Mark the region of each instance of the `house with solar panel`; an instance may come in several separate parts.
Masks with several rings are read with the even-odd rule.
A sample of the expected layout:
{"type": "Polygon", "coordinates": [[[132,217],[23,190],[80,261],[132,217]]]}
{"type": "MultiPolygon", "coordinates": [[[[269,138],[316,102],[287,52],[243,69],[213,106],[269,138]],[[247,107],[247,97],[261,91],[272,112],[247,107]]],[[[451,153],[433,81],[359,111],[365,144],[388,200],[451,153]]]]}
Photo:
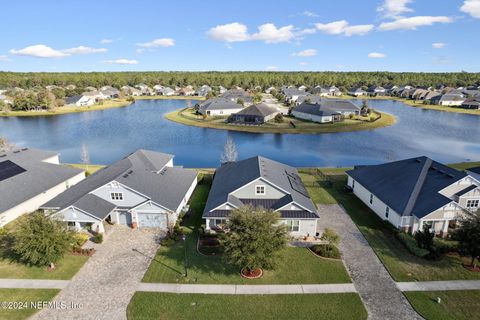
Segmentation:
{"type": "Polygon", "coordinates": [[[412,234],[426,227],[437,235],[445,237],[455,226],[458,220],[470,212],[477,211],[480,207],[480,181],[468,173],[456,170],[424,156],[423,156],[379,165],[359,166],[347,172],[348,178],[348,186],[359,199],[363,202],[382,219],[389,222],[397,228],[412,234]]]}
{"type": "Polygon", "coordinates": [[[269,209],[280,213],[280,222],[285,224],[290,235],[296,237],[317,235],[317,223],[320,217],[298,173],[297,169],[276,161],[259,156],[251,158],[239,161],[224,163],[216,170],[202,218],[206,220],[206,230],[218,230],[223,228],[231,211],[237,208],[247,205],[269,209]]]}
{"type": "Polygon", "coordinates": [[[25,148],[20,149],[14,149],[4,153],[0,153],[0,227],[12,221],[25,213],[30,213],[38,209],[44,203],[52,199],[66,190],[84,179],[85,175],[84,171],[76,168],[64,166],[59,164],[59,157],[58,153],[47,151],[25,148]]]}
{"type": "Polygon", "coordinates": [[[41,207],[47,214],[67,222],[70,227],[75,230],[89,229],[102,234],[105,230],[105,223],[124,225],[134,228],[154,228],[165,231],[174,226],[180,213],[187,208],[187,203],[197,184],[197,174],[195,170],[173,166],[173,155],[146,150],[138,150],[113,164],[100,170],[56,197],[45,203],[41,207]]]}

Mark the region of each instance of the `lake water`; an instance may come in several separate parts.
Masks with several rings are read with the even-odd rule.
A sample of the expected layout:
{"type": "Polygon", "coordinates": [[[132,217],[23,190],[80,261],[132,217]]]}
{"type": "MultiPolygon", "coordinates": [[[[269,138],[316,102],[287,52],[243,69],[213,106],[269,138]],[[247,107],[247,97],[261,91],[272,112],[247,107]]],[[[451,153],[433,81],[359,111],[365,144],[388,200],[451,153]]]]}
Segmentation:
{"type": "Polygon", "coordinates": [[[295,166],[351,166],[357,164],[373,164],[422,155],[426,155],[438,161],[449,163],[471,160],[480,161],[480,116],[441,112],[409,107],[399,101],[377,100],[369,100],[370,107],[393,114],[397,117],[398,122],[393,126],[369,131],[308,135],[259,134],[235,132],[187,126],[174,123],[164,119],[164,114],[185,106],[188,101],[178,100],[139,100],[130,106],[122,108],[45,117],[36,117],[0,118],[0,134],[16,145],[58,151],[62,162],[69,163],[80,162],[81,143],[87,144],[90,155],[91,163],[109,164],[140,148],[148,149],[175,154],[175,164],[190,167],[213,167],[218,165],[223,146],[228,135],[232,137],[238,149],[240,159],[256,155],[262,155],[295,166]]]}

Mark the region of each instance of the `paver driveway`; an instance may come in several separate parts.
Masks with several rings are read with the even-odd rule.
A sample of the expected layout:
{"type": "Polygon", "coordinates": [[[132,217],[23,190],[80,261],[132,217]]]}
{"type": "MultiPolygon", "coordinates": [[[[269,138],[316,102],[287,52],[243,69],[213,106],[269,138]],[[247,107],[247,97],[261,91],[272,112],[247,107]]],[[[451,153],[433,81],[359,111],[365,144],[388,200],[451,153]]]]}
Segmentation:
{"type": "Polygon", "coordinates": [[[363,301],[367,310],[369,319],[382,320],[393,319],[398,320],[409,319],[424,319],[417,314],[403,294],[397,287],[394,281],[350,217],[340,205],[319,205],[320,222],[319,222],[320,228],[330,228],[335,229],[342,239],[340,245],[344,260],[353,282],[363,301]]]}
{"type": "Polygon", "coordinates": [[[121,226],[115,226],[115,230],[106,238],[104,243],[98,247],[97,251],[75,276],[67,287],[61,291],[54,300],[60,302],[82,304],[80,309],[45,309],[34,315],[32,319],[113,319],[117,320],[126,319],[126,308],[150,263],[151,259],[155,254],[158,247],[159,233],[153,230],[134,230],[121,226]]]}

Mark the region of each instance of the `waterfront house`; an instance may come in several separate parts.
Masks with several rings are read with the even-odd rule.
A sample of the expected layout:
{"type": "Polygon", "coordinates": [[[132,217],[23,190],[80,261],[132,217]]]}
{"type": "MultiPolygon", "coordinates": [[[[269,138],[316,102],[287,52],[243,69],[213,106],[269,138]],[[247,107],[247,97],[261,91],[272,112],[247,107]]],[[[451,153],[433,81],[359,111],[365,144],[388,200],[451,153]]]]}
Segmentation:
{"type": "Polygon", "coordinates": [[[207,100],[199,102],[195,107],[198,113],[207,116],[227,116],[240,111],[245,107],[236,102],[228,99],[222,98],[212,98],[207,100]]]}
{"type": "Polygon", "coordinates": [[[105,87],[107,88],[102,88],[100,91],[100,93],[103,97],[103,99],[116,99],[120,97],[120,92],[118,89],[111,87],[105,87]]]}
{"type": "Polygon", "coordinates": [[[129,96],[141,96],[142,94],[142,93],[139,89],[129,86],[123,86],[122,88],[121,86],[121,91],[122,91],[124,95],[129,96]]]}
{"type": "Polygon", "coordinates": [[[412,234],[426,227],[440,236],[446,236],[450,229],[454,228],[458,219],[464,216],[466,210],[474,211],[478,209],[480,198],[480,182],[466,173],[454,169],[432,160],[427,157],[424,156],[377,165],[359,166],[352,170],[347,171],[348,179],[347,185],[359,199],[363,202],[383,220],[387,221],[397,228],[412,234]]]}
{"type": "Polygon", "coordinates": [[[331,123],[343,120],[346,116],[352,115],[350,114],[356,115],[360,114],[360,108],[349,101],[345,100],[332,100],[326,99],[321,101],[318,103],[311,103],[305,102],[293,108],[291,113],[294,117],[305,120],[321,123],[331,123]]]}
{"type": "Polygon", "coordinates": [[[472,98],[467,98],[461,105],[462,108],[469,109],[475,109],[479,110],[480,108],[480,97],[474,97],[472,98]]]}
{"type": "Polygon", "coordinates": [[[155,91],[152,88],[145,84],[142,83],[135,86],[136,89],[140,90],[142,96],[150,96],[155,95],[155,91]]]}
{"type": "Polygon", "coordinates": [[[370,86],[367,91],[368,94],[372,96],[385,96],[387,92],[386,89],[380,86],[370,86]]]}
{"type": "Polygon", "coordinates": [[[185,87],[180,89],[177,93],[178,95],[183,96],[193,96],[195,93],[195,91],[191,85],[189,85],[185,87]]]}
{"type": "Polygon", "coordinates": [[[364,96],[368,95],[368,92],[360,88],[352,88],[348,91],[348,95],[354,96],[356,97],[360,96],[364,96]]]}
{"type": "Polygon", "coordinates": [[[95,104],[95,98],[84,95],[74,95],[76,96],[67,97],[65,100],[65,105],[73,105],[78,107],[85,106],[90,106],[94,104],[95,104]]]}
{"type": "Polygon", "coordinates": [[[216,170],[212,184],[202,217],[206,222],[206,230],[217,230],[223,228],[231,211],[246,205],[268,209],[279,212],[280,216],[280,222],[285,224],[291,236],[315,236],[317,232],[317,224],[319,216],[315,207],[307,192],[296,168],[259,156],[239,161],[224,163],[216,170]]]}
{"type": "Polygon", "coordinates": [[[156,90],[156,94],[158,95],[167,96],[172,96],[176,94],[175,90],[169,87],[161,87],[156,90]]]}
{"type": "Polygon", "coordinates": [[[195,94],[195,95],[205,97],[209,94],[208,93],[212,91],[212,88],[210,86],[206,85],[203,85],[199,88],[198,88],[195,94]]]}
{"type": "Polygon", "coordinates": [[[25,148],[22,148],[0,153],[0,226],[3,226],[21,215],[35,211],[45,202],[50,200],[70,187],[76,184],[85,178],[84,171],[76,168],[65,166],[59,164],[59,155],[54,152],[25,148]]]}
{"type": "Polygon", "coordinates": [[[96,232],[104,233],[104,222],[130,226],[134,228],[157,228],[163,231],[171,229],[175,224],[179,215],[186,207],[188,201],[196,186],[197,180],[196,171],[173,166],[173,155],[145,150],[138,150],[119,161],[100,170],[41,206],[45,213],[67,222],[72,229],[79,230],[86,228],[96,232]]]}
{"type": "Polygon", "coordinates": [[[430,99],[431,103],[443,106],[461,106],[464,101],[466,100],[464,95],[463,94],[453,93],[448,93],[446,94],[440,95],[430,99]]]}
{"type": "Polygon", "coordinates": [[[260,103],[245,108],[233,114],[229,117],[228,122],[246,124],[262,124],[271,120],[275,118],[275,116],[282,112],[278,108],[264,103],[260,103]]]}

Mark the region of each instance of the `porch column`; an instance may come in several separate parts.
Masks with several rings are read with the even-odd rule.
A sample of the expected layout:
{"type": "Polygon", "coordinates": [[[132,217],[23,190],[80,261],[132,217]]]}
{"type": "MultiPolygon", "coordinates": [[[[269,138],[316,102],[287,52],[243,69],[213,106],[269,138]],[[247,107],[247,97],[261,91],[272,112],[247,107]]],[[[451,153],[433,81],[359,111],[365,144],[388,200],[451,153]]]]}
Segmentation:
{"type": "Polygon", "coordinates": [[[206,219],[206,221],[205,226],[206,226],[205,230],[210,230],[210,219],[206,219]]]}
{"type": "Polygon", "coordinates": [[[442,227],[441,235],[442,237],[446,237],[448,233],[449,220],[444,220],[443,229],[442,227]]]}

